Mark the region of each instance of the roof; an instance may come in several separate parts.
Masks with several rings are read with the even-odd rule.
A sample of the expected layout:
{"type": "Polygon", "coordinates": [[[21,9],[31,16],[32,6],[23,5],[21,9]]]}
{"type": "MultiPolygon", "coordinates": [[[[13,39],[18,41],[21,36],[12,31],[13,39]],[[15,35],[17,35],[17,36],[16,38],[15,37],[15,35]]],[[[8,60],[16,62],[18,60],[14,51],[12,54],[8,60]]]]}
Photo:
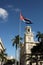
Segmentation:
{"type": "Polygon", "coordinates": [[[0,43],[3,49],[5,49],[4,45],[3,44],[1,37],[0,39],[0,43]]]}

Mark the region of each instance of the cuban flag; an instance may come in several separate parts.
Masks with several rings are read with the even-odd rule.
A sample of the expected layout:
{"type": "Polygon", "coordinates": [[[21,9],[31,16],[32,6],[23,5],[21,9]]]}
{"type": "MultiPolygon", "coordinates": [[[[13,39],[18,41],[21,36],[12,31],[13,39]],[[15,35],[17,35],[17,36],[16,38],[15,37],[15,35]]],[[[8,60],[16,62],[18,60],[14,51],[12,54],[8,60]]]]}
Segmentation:
{"type": "Polygon", "coordinates": [[[22,15],[20,12],[20,20],[21,20],[27,24],[32,24],[32,22],[28,19],[23,16],[22,15]]]}

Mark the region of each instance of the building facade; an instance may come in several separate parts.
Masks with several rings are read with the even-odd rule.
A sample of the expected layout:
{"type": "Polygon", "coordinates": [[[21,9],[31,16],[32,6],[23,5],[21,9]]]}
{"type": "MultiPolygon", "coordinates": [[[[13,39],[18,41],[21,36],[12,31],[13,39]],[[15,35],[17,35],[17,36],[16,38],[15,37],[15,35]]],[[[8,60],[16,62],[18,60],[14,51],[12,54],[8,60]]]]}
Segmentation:
{"type": "Polygon", "coordinates": [[[30,60],[27,60],[30,58],[31,54],[31,48],[36,45],[34,39],[34,35],[33,34],[30,26],[26,26],[25,31],[26,31],[24,35],[24,43],[25,49],[24,47],[25,51],[25,65],[29,65],[30,60]]]}
{"type": "Polygon", "coordinates": [[[2,50],[3,51],[5,48],[1,39],[0,37],[0,54],[2,50]]]}
{"type": "MultiPolygon", "coordinates": [[[[21,55],[20,53],[21,59],[21,65],[31,65],[31,62],[30,64],[31,58],[30,60],[31,56],[31,49],[34,48],[32,47],[37,45],[35,44],[39,42],[35,42],[34,39],[34,35],[33,34],[30,26],[26,26],[25,28],[24,39],[24,43],[21,48],[21,55]]],[[[32,63],[32,65],[35,65],[37,63],[32,63]]],[[[33,55],[33,57],[34,57],[34,56],[33,55]]]]}
{"type": "Polygon", "coordinates": [[[0,65],[1,65],[2,59],[1,54],[2,56],[2,52],[3,52],[5,48],[1,39],[0,37],[0,65]]]}

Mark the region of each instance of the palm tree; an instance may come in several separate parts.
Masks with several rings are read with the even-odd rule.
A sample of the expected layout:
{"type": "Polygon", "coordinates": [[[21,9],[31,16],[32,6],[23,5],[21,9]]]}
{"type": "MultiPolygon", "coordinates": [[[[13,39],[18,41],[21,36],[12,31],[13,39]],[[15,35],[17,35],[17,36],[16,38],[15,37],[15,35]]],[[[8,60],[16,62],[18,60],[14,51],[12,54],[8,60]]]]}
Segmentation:
{"type": "MultiPolygon", "coordinates": [[[[12,45],[14,46],[15,44],[16,48],[16,53],[17,51],[17,49],[20,45],[22,38],[22,36],[21,38],[18,34],[17,36],[14,36],[16,37],[12,39],[13,43],[12,45]]],[[[17,58],[15,61],[15,65],[17,64],[17,60],[16,62],[17,58]]],[[[18,57],[16,55],[15,53],[15,57],[18,57]]]]}
{"type": "Polygon", "coordinates": [[[37,37],[39,42],[42,42],[43,40],[43,33],[39,32],[38,31],[36,37],[37,37]]]}
{"type": "Polygon", "coordinates": [[[38,57],[38,54],[42,54],[39,56],[41,57],[43,53],[43,33],[39,32],[38,32],[36,36],[38,38],[39,44],[36,43],[36,47],[35,45],[31,50],[32,54],[36,56],[37,60],[36,58],[36,65],[38,65],[38,59],[37,61],[38,57]]]}
{"type": "Polygon", "coordinates": [[[38,39],[38,41],[40,41],[38,45],[39,49],[39,51],[42,55],[43,53],[43,33],[39,32],[38,33],[36,36],[38,39]]]}

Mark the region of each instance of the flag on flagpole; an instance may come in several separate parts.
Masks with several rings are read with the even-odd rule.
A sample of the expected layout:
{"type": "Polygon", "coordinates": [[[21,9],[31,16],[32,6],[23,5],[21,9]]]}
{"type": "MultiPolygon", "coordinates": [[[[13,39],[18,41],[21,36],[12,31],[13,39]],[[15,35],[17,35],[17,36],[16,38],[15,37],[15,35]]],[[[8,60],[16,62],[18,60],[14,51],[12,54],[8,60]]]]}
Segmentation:
{"type": "Polygon", "coordinates": [[[32,24],[32,23],[29,19],[25,18],[20,12],[20,20],[21,20],[27,24],[32,24]]]}

